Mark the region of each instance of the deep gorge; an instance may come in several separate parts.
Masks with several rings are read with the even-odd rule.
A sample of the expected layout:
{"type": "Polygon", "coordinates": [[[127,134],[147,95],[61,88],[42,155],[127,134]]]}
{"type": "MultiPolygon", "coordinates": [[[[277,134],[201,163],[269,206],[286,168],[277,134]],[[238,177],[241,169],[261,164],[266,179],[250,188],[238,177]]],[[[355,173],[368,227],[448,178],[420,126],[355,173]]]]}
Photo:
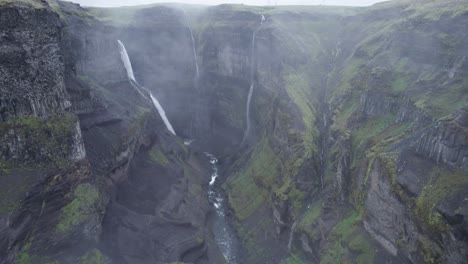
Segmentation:
{"type": "Polygon", "coordinates": [[[210,263],[465,263],[468,258],[468,37],[468,7],[464,1],[391,1],[364,8],[316,6],[257,7],[241,5],[208,6],[168,4],[115,8],[87,8],[68,2],[49,0],[0,0],[0,263],[95,263],[210,263]],[[170,133],[144,89],[160,102],[176,134],[170,133]],[[135,86],[125,68],[118,40],[124,44],[133,68],[135,86]],[[233,245],[221,246],[220,232],[226,226],[233,245]],[[233,261],[226,261],[226,248],[233,248],[233,261]],[[217,210],[216,198],[223,197],[222,210],[217,210]]]}

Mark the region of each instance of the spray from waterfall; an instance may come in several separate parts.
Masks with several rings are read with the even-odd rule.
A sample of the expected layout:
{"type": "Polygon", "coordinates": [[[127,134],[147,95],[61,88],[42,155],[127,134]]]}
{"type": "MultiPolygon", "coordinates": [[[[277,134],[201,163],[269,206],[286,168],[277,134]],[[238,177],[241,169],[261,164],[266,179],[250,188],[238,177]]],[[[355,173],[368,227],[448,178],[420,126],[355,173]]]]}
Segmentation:
{"type": "Polygon", "coordinates": [[[169,121],[163,108],[159,102],[148,89],[138,84],[135,78],[132,66],[128,54],[124,45],[120,40],[118,40],[120,51],[121,59],[127,72],[130,84],[138,91],[141,96],[148,98],[144,94],[145,91],[149,95],[152,102],[159,114],[167,128],[172,134],[176,135],[175,131],[169,121]]]}
{"type": "Polygon", "coordinates": [[[193,31],[189,22],[187,18],[187,15],[184,9],[184,13],[185,21],[190,33],[192,44],[192,50],[194,58],[195,64],[196,74],[196,78],[198,79],[200,75],[199,69],[198,60],[196,49],[195,39],[194,38],[193,31]]]}
{"type": "Polygon", "coordinates": [[[263,14],[261,17],[260,26],[255,30],[254,31],[252,36],[251,53],[250,82],[250,86],[247,100],[246,109],[246,130],[245,130],[241,145],[243,145],[243,144],[249,135],[250,134],[251,126],[250,112],[252,95],[255,87],[255,59],[256,35],[265,21],[266,20],[263,14]]]}

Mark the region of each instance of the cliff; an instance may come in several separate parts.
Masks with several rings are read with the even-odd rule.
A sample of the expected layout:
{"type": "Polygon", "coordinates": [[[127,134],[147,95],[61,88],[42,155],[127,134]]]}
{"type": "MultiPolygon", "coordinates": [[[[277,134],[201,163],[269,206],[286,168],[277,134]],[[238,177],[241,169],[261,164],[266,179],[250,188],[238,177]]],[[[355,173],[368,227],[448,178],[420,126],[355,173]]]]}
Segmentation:
{"type": "Polygon", "coordinates": [[[219,184],[229,207],[225,209],[229,227],[236,231],[236,258],[239,263],[463,263],[468,257],[467,245],[468,149],[468,59],[468,39],[464,37],[468,19],[468,8],[459,1],[392,1],[364,8],[314,6],[306,7],[254,7],[242,5],[205,6],[168,4],[115,8],[85,8],[69,2],[29,0],[0,2],[0,198],[0,263],[224,263],[223,246],[216,243],[216,206],[208,203],[210,165],[203,152],[214,153],[219,159],[219,184]],[[128,80],[117,41],[125,43],[137,81],[159,99],[178,136],[169,133],[149,99],[140,95],[128,80]],[[245,107],[251,90],[250,114],[245,107]],[[250,130],[246,132],[248,119],[252,120],[250,130]]]}

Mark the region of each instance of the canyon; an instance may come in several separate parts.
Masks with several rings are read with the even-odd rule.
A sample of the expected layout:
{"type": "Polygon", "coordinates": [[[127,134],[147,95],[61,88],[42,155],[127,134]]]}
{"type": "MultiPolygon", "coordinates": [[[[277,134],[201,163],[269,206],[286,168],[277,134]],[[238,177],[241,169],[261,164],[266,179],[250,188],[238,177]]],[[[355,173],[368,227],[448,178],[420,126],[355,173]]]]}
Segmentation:
{"type": "Polygon", "coordinates": [[[465,263],[468,258],[468,59],[468,6],[465,1],[436,0],[426,1],[393,0],[368,7],[215,5],[161,4],[115,8],[92,8],[55,0],[0,0],[0,264],[61,263],[101,264],[106,263],[152,264],[157,263],[275,263],[288,264],[313,263],[465,263]]]}

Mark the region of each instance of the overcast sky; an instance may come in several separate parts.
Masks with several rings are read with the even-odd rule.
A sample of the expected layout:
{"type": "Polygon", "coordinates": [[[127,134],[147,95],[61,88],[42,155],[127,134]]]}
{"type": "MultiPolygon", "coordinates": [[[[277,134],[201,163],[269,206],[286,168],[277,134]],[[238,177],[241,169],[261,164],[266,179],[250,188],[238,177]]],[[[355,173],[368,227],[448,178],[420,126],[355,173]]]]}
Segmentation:
{"type": "Polygon", "coordinates": [[[70,0],[73,2],[79,3],[85,6],[120,6],[137,5],[153,3],[178,2],[196,4],[204,4],[213,5],[225,3],[241,3],[249,5],[266,5],[270,4],[272,5],[276,4],[281,5],[318,5],[322,4],[327,5],[336,5],[359,6],[365,6],[373,4],[378,2],[382,2],[384,0],[161,0],[94,0],[70,0]]]}

